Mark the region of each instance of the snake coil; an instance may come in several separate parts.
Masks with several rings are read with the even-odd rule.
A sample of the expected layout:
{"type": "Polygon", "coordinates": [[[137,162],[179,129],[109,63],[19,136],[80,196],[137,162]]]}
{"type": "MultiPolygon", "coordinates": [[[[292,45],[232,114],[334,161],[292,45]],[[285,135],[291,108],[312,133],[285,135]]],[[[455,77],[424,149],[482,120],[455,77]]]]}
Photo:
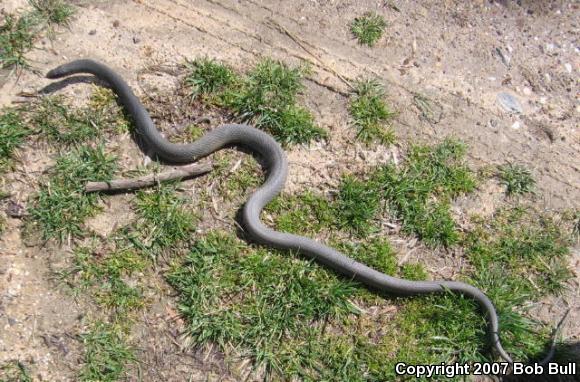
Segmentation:
{"type": "Polygon", "coordinates": [[[120,102],[133,119],[137,133],[151,151],[159,158],[169,162],[180,163],[189,163],[211,154],[226,146],[237,145],[245,147],[260,155],[265,162],[266,182],[250,196],[243,209],[243,225],[249,235],[260,244],[286,250],[293,250],[313,259],[344,275],[379,291],[394,295],[405,296],[436,293],[450,291],[462,294],[475,300],[486,314],[492,346],[503,359],[511,363],[513,362],[500,343],[498,317],[494,306],[487,296],[478,288],[461,282],[449,281],[411,281],[388,276],[348,257],[334,249],[306,237],[275,231],[264,225],[260,219],[261,210],[282,190],[286,180],[288,169],[286,156],[282,148],[271,136],[260,130],[244,124],[228,124],[215,128],[194,142],[187,144],[175,144],[168,141],[156,128],[147,111],[125,81],[115,72],[105,65],[92,60],[85,59],[73,61],[55,68],[47,73],[47,78],[55,79],[79,73],[89,73],[109,84],[117,95],[120,102]]]}

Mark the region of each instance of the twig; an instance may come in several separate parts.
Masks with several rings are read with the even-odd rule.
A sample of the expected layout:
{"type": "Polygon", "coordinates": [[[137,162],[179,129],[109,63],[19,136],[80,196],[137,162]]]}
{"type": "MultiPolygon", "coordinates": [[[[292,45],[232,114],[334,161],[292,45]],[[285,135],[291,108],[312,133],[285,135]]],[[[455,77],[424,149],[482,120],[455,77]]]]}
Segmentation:
{"type": "Polygon", "coordinates": [[[109,191],[120,190],[125,190],[142,188],[154,185],[160,182],[188,178],[210,172],[213,168],[212,163],[202,164],[195,163],[162,173],[148,175],[141,177],[129,179],[118,179],[106,182],[87,182],[85,186],[85,192],[109,191]]]}

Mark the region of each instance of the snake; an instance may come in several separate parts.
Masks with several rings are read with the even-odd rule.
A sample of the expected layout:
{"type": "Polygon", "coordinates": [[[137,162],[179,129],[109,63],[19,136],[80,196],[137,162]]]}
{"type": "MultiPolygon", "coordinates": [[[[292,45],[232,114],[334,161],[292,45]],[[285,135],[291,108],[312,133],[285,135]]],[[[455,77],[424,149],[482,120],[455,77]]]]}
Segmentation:
{"type": "Polygon", "coordinates": [[[175,144],[165,138],[155,125],[146,109],[122,77],[106,65],[90,59],[80,59],[59,66],[49,71],[45,76],[50,79],[57,79],[80,73],[92,74],[110,86],[133,121],[135,128],[135,132],[147,147],[158,159],[171,163],[192,163],[225,147],[242,147],[262,157],[264,171],[266,175],[264,183],[250,196],[242,208],[241,223],[249,237],[258,244],[283,250],[295,252],[312,259],[342,275],[379,292],[397,296],[411,296],[450,292],[460,294],[477,302],[487,319],[487,329],[493,349],[506,361],[512,364],[512,359],[502,346],[499,334],[499,318],[493,303],[480,289],[466,283],[455,281],[413,281],[394,277],[376,270],[347,256],[335,249],[307,237],[273,230],[262,222],[260,216],[263,208],[283,190],[288,173],[288,161],[284,150],[274,138],[265,132],[246,124],[225,124],[211,130],[194,142],[186,144],[175,144]]]}

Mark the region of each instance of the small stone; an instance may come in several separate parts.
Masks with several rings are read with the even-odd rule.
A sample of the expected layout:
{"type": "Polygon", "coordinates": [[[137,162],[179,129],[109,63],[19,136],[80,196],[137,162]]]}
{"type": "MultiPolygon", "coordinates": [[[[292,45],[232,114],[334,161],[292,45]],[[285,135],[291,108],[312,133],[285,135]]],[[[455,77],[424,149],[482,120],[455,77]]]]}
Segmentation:
{"type": "Polygon", "coordinates": [[[138,43],[141,41],[140,38],[136,37],[133,37],[133,43],[137,44],[138,43]]]}
{"type": "Polygon", "coordinates": [[[116,28],[120,26],[120,22],[119,20],[115,20],[112,25],[116,28]]]}
{"type": "Polygon", "coordinates": [[[24,206],[19,203],[12,200],[10,200],[7,205],[6,210],[7,215],[13,218],[20,218],[24,216],[25,210],[24,206]]]}
{"type": "Polygon", "coordinates": [[[98,32],[94,29],[92,30],[90,30],[88,34],[90,35],[94,35],[98,32]]]}
{"type": "Polygon", "coordinates": [[[511,58],[508,54],[504,53],[501,48],[496,48],[496,52],[503,64],[508,67],[510,66],[511,58]]]}
{"type": "Polygon", "coordinates": [[[519,114],[524,113],[521,105],[517,98],[508,93],[502,92],[497,95],[497,100],[500,105],[508,112],[518,113],[519,114]]]}
{"type": "Polygon", "coordinates": [[[526,87],[524,87],[523,92],[524,95],[529,96],[532,94],[532,90],[530,88],[526,87]]]}
{"type": "Polygon", "coordinates": [[[568,73],[572,73],[572,65],[570,63],[566,63],[565,65],[564,63],[564,66],[566,70],[568,73]]]}
{"type": "Polygon", "coordinates": [[[520,129],[521,125],[522,124],[518,121],[517,121],[513,123],[511,127],[512,129],[516,130],[520,129]]]}

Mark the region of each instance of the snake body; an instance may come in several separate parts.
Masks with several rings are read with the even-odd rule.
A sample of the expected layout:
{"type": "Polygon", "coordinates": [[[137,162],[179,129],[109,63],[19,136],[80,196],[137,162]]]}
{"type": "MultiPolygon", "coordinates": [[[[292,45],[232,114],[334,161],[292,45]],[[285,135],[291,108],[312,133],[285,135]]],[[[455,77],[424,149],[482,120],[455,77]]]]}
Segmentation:
{"type": "Polygon", "coordinates": [[[285,153],[281,147],[271,136],[260,130],[244,124],[228,124],[215,128],[194,142],[187,144],[176,144],[169,141],[157,130],[147,111],[125,81],[116,73],[108,67],[92,60],[76,60],[53,69],[46,74],[48,78],[55,79],[79,73],[89,73],[109,84],[118,97],[119,101],[133,119],[137,134],[144,140],[147,147],[160,159],[175,163],[189,163],[211,154],[227,146],[242,146],[260,155],[265,163],[266,179],[262,186],[253,193],[243,207],[243,226],[252,239],[263,245],[285,250],[291,250],[311,258],[344,275],[379,291],[394,295],[405,296],[439,293],[450,291],[464,295],[476,301],[486,315],[488,322],[488,330],[492,346],[502,358],[511,363],[511,358],[502,347],[499,336],[499,326],[497,313],[492,302],[480,289],[465,283],[452,281],[413,281],[396,278],[380,272],[350,258],[332,248],[306,237],[275,231],[263,224],[260,218],[261,211],[284,187],[288,171],[288,163],[285,153]]]}

